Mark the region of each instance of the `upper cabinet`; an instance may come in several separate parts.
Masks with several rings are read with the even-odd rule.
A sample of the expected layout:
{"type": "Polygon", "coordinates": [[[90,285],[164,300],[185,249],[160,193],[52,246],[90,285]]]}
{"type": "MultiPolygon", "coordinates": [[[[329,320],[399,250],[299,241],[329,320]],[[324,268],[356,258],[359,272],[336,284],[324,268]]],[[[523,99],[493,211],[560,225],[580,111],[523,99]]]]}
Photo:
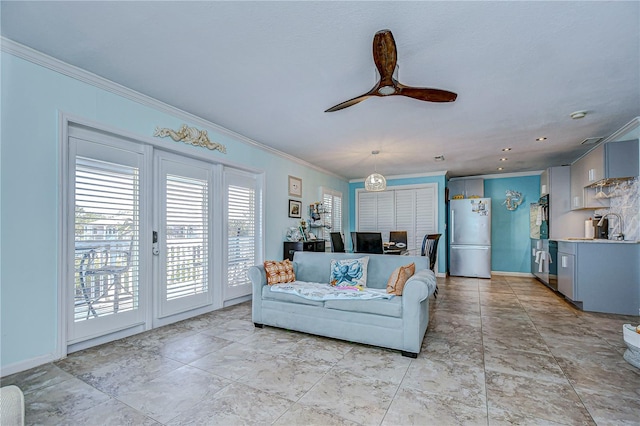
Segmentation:
{"type": "Polygon", "coordinates": [[[636,140],[603,143],[571,165],[571,209],[598,209],[608,206],[608,199],[597,197],[598,191],[597,187],[608,185],[608,180],[630,178],[640,175],[638,142],[637,138],[636,140]]]}
{"type": "Polygon", "coordinates": [[[540,195],[543,196],[549,194],[550,188],[549,174],[549,170],[548,169],[544,171],[543,171],[541,175],[540,176],[540,195]]]}
{"type": "Polygon", "coordinates": [[[451,180],[448,182],[449,194],[449,198],[452,199],[456,196],[462,195],[464,199],[465,198],[476,197],[484,198],[484,180],[481,178],[476,178],[472,179],[463,179],[451,180]]]}

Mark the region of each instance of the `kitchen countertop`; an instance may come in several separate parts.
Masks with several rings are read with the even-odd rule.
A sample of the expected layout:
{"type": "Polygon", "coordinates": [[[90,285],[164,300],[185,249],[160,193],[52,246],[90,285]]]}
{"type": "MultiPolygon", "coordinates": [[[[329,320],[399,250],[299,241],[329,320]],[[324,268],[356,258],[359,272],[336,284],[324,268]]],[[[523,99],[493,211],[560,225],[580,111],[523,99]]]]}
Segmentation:
{"type": "Polygon", "coordinates": [[[563,242],[580,243],[601,243],[624,244],[636,244],[640,243],[640,241],[630,240],[625,240],[619,241],[621,240],[597,239],[575,238],[569,238],[553,239],[551,240],[563,242]]]}

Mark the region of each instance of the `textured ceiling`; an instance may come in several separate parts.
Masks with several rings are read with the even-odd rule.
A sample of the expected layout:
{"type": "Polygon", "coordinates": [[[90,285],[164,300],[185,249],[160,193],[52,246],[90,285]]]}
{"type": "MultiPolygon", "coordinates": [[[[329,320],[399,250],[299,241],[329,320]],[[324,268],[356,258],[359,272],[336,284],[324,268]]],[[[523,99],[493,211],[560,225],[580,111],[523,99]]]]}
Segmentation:
{"type": "Polygon", "coordinates": [[[348,178],[363,178],[375,167],[371,150],[379,150],[376,169],[386,175],[415,174],[448,170],[451,177],[536,170],[572,162],[587,149],[579,143],[587,137],[607,136],[640,114],[640,2],[164,2],[1,2],[1,35],[208,120],[247,137],[348,178]],[[332,114],[323,110],[368,91],[378,79],[372,57],[372,35],[386,27],[393,32],[398,50],[398,80],[407,85],[441,88],[458,93],[458,101],[448,104],[427,103],[399,96],[371,99],[332,114]],[[580,120],[569,119],[570,112],[587,109],[588,115],[580,120]],[[534,142],[539,135],[549,138],[544,142],[534,142]],[[433,161],[444,154],[445,162],[433,161]],[[506,155],[500,149],[512,147],[506,155]]]}

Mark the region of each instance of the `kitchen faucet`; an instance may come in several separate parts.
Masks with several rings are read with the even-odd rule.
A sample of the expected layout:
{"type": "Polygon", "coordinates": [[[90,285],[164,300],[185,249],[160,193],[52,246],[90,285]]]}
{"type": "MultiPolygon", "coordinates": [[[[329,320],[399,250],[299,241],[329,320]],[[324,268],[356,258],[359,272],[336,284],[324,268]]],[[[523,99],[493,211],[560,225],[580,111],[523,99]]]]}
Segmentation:
{"type": "Polygon", "coordinates": [[[618,240],[624,240],[624,236],[623,231],[624,229],[623,224],[623,220],[620,214],[612,212],[607,212],[609,213],[604,214],[598,223],[597,226],[602,226],[603,223],[605,218],[610,215],[617,217],[618,221],[619,233],[614,233],[612,237],[614,237],[611,239],[618,240]]]}

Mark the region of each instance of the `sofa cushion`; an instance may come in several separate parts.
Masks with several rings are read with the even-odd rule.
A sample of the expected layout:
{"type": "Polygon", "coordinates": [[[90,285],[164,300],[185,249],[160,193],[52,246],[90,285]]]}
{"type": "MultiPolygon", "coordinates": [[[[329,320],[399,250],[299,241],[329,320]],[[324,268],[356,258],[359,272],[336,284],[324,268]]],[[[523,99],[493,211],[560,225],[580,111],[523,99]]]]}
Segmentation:
{"type": "Polygon", "coordinates": [[[283,261],[272,261],[270,260],[264,261],[264,267],[266,275],[267,283],[269,285],[280,283],[287,283],[295,281],[295,275],[292,263],[287,259],[283,261]]]}
{"type": "Polygon", "coordinates": [[[333,259],[331,261],[330,277],[329,281],[331,285],[338,286],[354,286],[359,285],[366,287],[367,274],[368,256],[355,259],[343,259],[339,260],[333,259]]]}
{"type": "Polygon", "coordinates": [[[404,286],[406,282],[410,277],[414,275],[415,271],[415,262],[407,265],[401,266],[395,269],[391,275],[387,283],[387,293],[396,295],[401,297],[404,286]]]}
{"type": "Polygon", "coordinates": [[[378,315],[398,318],[402,317],[402,299],[400,298],[394,297],[390,299],[354,300],[328,300],[324,302],[324,308],[345,311],[366,313],[378,315]]]}

